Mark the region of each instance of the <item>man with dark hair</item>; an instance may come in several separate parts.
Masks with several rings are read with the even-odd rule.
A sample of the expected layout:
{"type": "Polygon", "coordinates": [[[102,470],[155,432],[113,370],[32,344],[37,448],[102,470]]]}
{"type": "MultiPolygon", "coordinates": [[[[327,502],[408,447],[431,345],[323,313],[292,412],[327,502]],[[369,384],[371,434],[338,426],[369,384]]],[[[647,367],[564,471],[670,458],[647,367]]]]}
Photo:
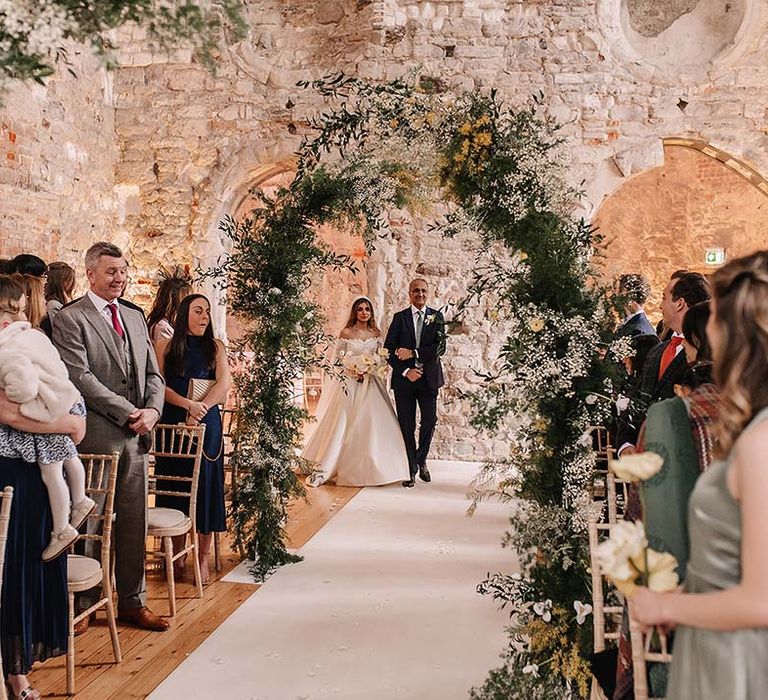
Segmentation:
{"type": "Polygon", "coordinates": [[[35,277],[44,277],[47,273],[47,266],[45,262],[37,256],[30,254],[19,254],[13,258],[11,262],[13,267],[13,271],[18,273],[35,277]]]}
{"type": "Polygon", "coordinates": [[[700,273],[688,272],[670,280],[664,290],[661,307],[663,322],[673,331],[670,339],[658,345],[649,351],[642,370],[638,391],[634,398],[630,412],[620,417],[617,435],[618,455],[634,453],[639,429],[645,417],[648,405],[674,396],[674,385],[680,382],[687,370],[687,363],[682,346],[682,324],[687,310],[696,304],[710,300],[710,288],[706,277],[700,273]]]}
{"type": "Polygon", "coordinates": [[[616,333],[618,337],[628,336],[632,337],[642,335],[656,335],[655,330],[648,319],[643,306],[650,294],[650,285],[645,277],[639,274],[623,274],[619,279],[619,286],[618,293],[625,302],[625,310],[627,315],[617,329],[616,333]]]}
{"type": "MultiPolygon", "coordinates": [[[[672,330],[667,326],[662,318],[657,324],[656,328],[656,332],[661,341],[663,342],[669,339],[672,334],[672,330]]],[[[683,276],[689,274],[689,270],[681,269],[672,273],[670,277],[670,281],[675,281],[679,279],[683,276]]]]}

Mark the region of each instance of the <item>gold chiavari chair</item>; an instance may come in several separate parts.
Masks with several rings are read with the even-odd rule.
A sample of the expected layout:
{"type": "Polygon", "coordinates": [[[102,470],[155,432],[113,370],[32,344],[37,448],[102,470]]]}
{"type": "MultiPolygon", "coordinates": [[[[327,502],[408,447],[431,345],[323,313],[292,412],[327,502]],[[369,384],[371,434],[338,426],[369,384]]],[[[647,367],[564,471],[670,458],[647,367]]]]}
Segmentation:
{"type": "Polygon", "coordinates": [[[164,558],[171,617],[176,615],[175,580],[173,562],[187,554],[192,555],[196,588],[199,598],[204,597],[198,553],[196,518],[198,484],[202,458],[205,425],[196,426],[157,424],[153,431],[152,455],[155,459],[155,470],[154,479],[150,480],[149,495],[160,495],[173,496],[189,500],[189,516],[174,508],[148,507],[148,535],[163,542],[163,553],[150,552],[150,556],[164,558]],[[193,460],[192,476],[168,476],[160,473],[157,458],[193,460]],[[158,481],[189,484],[190,491],[158,489],[158,481]],[[187,544],[179,551],[174,553],[172,537],[186,535],[187,544]]]}
{"type": "MultiPolygon", "coordinates": [[[[629,622],[629,627],[632,657],[634,694],[635,700],[663,700],[663,698],[649,698],[647,667],[648,662],[656,662],[670,664],[672,656],[668,649],[667,635],[659,632],[660,646],[660,651],[650,651],[651,643],[653,636],[653,629],[648,633],[644,634],[639,624],[630,613],[629,622]]],[[[632,604],[631,599],[629,603],[631,613],[632,604]]]]}
{"type": "Polygon", "coordinates": [[[100,542],[100,560],[85,556],[70,554],[67,561],[68,609],[67,695],[75,695],[75,625],[102,607],[106,609],[115,663],[121,663],[121,652],[118,637],[112,593],[111,546],[115,494],[119,454],[115,453],[111,455],[87,454],[79,455],[86,472],[86,493],[97,502],[104,501],[103,515],[97,509],[87,518],[87,524],[98,523],[99,527],[87,527],[87,534],[81,535],[80,539],[100,542]],[[74,603],[75,594],[89,590],[100,584],[102,588],[100,600],[75,616],[74,603]]]}

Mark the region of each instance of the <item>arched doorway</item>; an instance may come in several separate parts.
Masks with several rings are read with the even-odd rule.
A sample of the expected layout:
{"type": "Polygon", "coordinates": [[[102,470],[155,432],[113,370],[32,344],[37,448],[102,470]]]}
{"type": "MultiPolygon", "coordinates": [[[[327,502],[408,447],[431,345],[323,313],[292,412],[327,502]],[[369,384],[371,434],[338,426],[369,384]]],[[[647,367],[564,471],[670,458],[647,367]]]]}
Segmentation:
{"type": "Polygon", "coordinates": [[[663,289],[671,273],[678,269],[688,269],[704,273],[711,272],[719,263],[719,256],[711,253],[722,250],[726,259],[737,257],[765,246],[768,239],[765,222],[768,211],[768,182],[754,169],[730,155],[704,142],[679,138],[664,139],[664,164],[634,176],[604,201],[592,221],[606,241],[606,256],[600,263],[606,279],[626,272],[640,272],[649,279],[653,291],[647,309],[652,314],[656,313],[663,289]],[[707,251],[716,262],[707,261],[707,251]]]}
{"type": "MultiPolygon", "coordinates": [[[[347,321],[349,310],[354,299],[368,293],[367,265],[366,250],[361,236],[351,230],[325,225],[317,228],[316,235],[334,253],[347,256],[354,264],[355,270],[326,271],[313,281],[311,292],[312,297],[323,309],[325,332],[332,336],[337,336],[347,321]]],[[[278,163],[260,168],[253,173],[254,178],[244,195],[240,197],[233,208],[233,216],[237,221],[246,218],[251,211],[261,206],[260,200],[251,193],[257,189],[269,196],[275,193],[278,188],[288,186],[294,178],[295,164],[291,158],[278,163]]],[[[303,385],[298,392],[302,395],[305,406],[313,416],[322,391],[323,376],[319,371],[310,371],[303,379],[303,385]]],[[[227,314],[227,334],[229,339],[237,339],[239,335],[239,325],[236,318],[227,314]]]]}

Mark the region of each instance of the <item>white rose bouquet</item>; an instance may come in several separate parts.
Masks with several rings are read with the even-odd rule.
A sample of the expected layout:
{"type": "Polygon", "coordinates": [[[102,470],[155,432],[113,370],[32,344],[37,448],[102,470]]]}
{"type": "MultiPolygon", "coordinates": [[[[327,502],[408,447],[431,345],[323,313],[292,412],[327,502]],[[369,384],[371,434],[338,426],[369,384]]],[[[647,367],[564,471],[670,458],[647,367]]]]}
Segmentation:
{"type": "MultiPolygon", "coordinates": [[[[612,527],[609,539],[599,545],[596,554],[600,566],[604,573],[622,593],[630,597],[636,585],[643,585],[659,593],[674,590],[678,584],[678,576],[676,570],[678,563],[674,556],[668,553],[663,553],[649,548],[643,523],[622,521],[612,527]]],[[[657,474],[665,463],[661,456],[653,452],[644,452],[609,461],[609,469],[615,476],[628,482],[639,483],[641,501],[644,505],[645,499],[643,482],[657,474]]]]}
{"type": "Polygon", "coordinates": [[[369,353],[364,353],[352,355],[345,355],[342,359],[342,364],[347,375],[362,383],[367,378],[372,377],[385,378],[388,368],[387,359],[389,355],[389,351],[384,348],[380,348],[375,354],[369,353]]]}

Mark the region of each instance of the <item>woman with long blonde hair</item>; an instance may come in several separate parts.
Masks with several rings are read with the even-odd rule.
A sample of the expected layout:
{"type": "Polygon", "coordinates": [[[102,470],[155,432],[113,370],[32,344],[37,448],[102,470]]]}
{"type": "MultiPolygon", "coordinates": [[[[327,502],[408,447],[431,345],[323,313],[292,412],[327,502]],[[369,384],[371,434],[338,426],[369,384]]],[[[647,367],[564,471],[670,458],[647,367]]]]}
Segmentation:
{"type": "Polygon", "coordinates": [[[341,332],[336,347],[336,359],[343,369],[344,378],[340,382],[328,376],[318,410],[317,425],[303,453],[303,457],[317,465],[306,482],[311,486],[318,486],[329,481],[335,481],[337,485],[354,486],[375,486],[401,481],[408,478],[408,460],[396,416],[388,395],[383,375],[386,369],[380,329],[376,322],[372,300],[362,295],[353,302],[348,320],[341,332]]]}
{"type": "Polygon", "coordinates": [[[714,375],[721,394],[720,416],[717,428],[719,461],[700,476],[689,501],[690,554],[684,592],[656,593],[641,587],[632,596],[633,615],[643,624],[677,627],[668,694],[668,700],[759,700],[768,692],[768,500],[768,251],[761,251],[730,262],[713,275],[712,312],[706,329],[714,356],[714,375]]]}

